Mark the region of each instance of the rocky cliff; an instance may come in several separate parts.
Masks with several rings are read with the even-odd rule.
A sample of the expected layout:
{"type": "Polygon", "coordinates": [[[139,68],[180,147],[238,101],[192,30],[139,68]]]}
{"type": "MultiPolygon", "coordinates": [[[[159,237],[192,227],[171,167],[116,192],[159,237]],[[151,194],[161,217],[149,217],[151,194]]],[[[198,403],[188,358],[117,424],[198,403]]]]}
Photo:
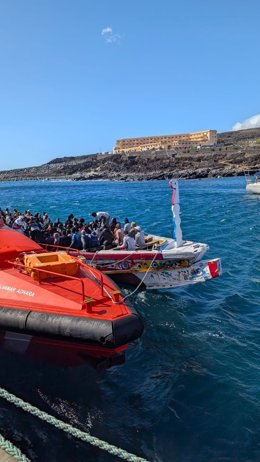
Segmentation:
{"type": "Polygon", "coordinates": [[[252,173],[260,170],[260,128],[232,132],[218,133],[218,146],[210,147],[193,148],[171,151],[157,151],[123,154],[95,154],[57,158],[46,164],[36,167],[18,169],[0,172],[0,181],[32,180],[39,179],[50,179],[91,180],[95,179],[122,180],[138,180],[161,179],[173,177],[192,178],[218,177],[243,175],[245,171],[252,173]]]}

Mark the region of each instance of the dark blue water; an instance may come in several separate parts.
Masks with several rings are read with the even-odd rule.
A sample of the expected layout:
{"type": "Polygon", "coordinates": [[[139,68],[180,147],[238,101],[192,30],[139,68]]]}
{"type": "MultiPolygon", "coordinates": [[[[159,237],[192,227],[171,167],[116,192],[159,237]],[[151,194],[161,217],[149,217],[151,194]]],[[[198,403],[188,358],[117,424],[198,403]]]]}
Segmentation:
{"type": "MultiPolygon", "coordinates": [[[[260,362],[259,345],[260,267],[260,197],[246,194],[244,178],[228,178],[224,179],[181,181],[180,186],[183,234],[185,238],[206,242],[210,245],[208,257],[222,257],[223,275],[219,279],[173,291],[157,292],[139,291],[130,299],[145,321],[145,332],[142,338],[127,351],[125,364],[101,371],[87,364],[78,368],[63,368],[1,351],[0,385],[35,405],[59,418],[127,450],[154,461],[173,462],[210,462],[219,461],[254,462],[260,460],[259,411],[260,392],[259,375],[260,362]]],[[[126,216],[142,225],[145,230],[171,236],[170,190],[166,181],[140,183],[74,182],[0,183],[0,206],[24,210],[29,208],[33,213],[47,211],[54,220],[57,216],[63,219],[71,212],[78,216],[88,217],[93,210],[110,210],[111,215],[124,220],[126,216]]],[[[74,439],[1,400],[0,405],[0,433],[11,440],[34,461],[111,461],[115,458],[74,439]]]]}

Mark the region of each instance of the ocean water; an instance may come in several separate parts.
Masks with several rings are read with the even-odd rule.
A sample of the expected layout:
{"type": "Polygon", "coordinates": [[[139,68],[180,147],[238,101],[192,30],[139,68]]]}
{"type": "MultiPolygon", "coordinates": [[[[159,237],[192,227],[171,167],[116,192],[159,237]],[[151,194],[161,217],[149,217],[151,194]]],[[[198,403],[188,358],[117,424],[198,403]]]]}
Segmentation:
{"type": "MultiPolygon", "coordinates": [[[[244,178],[233,178],[180,181],[181,215],[184,238],[205,242],[210,245],[209,258],[222,257],[223,274],[220,278],[183,289],[150,292],[139,290],[129,298],[144,320],[146,333],[127,350],[124,364],[101,370],[88,364],[75,368],[64,368],[1,350],[0,386],[53,415],[77,427],[151,461],[174,462],[255,462],[260,460],[260,384],[259,380],[260,364],[259,340],[260,274],[260,196],[246,194],[244,178]]],[[[119,219],[128,218],[135,221],[148,231],[171,236],[170,189],[166,181],[144,182],[56,182],[0,183],[0,206],[24,210],[29,208],[33,213],[47,211],[51,217],[64,219],[70,213],[88,218],[93,210],[108,210],[119,219]]],[[[0,399],[0,432],[22,450],[32,461],[95,462],[110,462],[118,459],[62,433],[12,405],[0,399]]],[[[125,293],[130,293],[131,288],[125,287],[125,293]]]]}

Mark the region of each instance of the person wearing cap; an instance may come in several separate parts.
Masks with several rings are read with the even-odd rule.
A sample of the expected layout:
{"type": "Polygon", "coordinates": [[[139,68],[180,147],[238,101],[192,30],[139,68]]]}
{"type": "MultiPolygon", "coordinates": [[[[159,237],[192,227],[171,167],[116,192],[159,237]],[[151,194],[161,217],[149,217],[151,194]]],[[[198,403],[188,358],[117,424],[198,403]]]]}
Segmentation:
{"type": "Polygon", "coordinates": [[[146,247],[146,244],[144,234],[140,226],[136,226],[135,228],[136,232],[135,237],[136,247],[140,249],[142,249],[146,247]]]}

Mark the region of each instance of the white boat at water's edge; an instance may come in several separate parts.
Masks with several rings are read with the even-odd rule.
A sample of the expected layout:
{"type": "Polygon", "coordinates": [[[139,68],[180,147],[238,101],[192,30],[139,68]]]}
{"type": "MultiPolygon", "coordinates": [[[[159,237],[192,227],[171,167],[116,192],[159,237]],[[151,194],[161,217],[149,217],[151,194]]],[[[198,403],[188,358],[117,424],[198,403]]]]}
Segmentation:
{"type": "Polygon", "coordinates": [[[256,194],[260,194],[260,172],[256,172],[253,178],[248,175],[246,175],[246,190],[250,193],[256,194]]]}

